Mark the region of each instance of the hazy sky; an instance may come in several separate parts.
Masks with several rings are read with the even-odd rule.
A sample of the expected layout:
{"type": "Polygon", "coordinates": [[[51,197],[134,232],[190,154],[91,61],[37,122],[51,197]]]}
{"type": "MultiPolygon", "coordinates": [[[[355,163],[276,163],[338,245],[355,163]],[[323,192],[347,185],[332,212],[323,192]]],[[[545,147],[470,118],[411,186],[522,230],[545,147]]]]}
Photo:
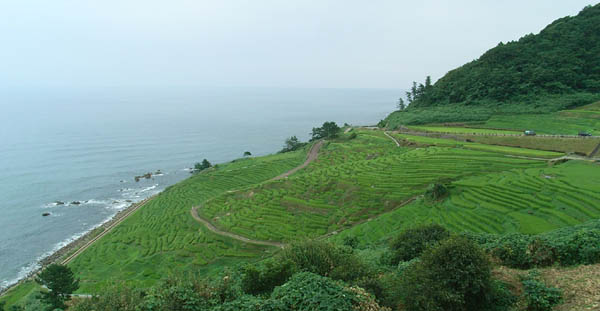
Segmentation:
{"type": "Polygon", "coordinates": [[[516,0],[502,1],[464,0],[432,1],[364,1],[342,0],[295,1],[163,0],[71,0],[1,0],[0,5],[0,85],[13,88],[47,87],[188,85],[211,86],[317,87],[334,88],[407,88],[412,80],[422,80],[429,73],[435,80],[449,70],[475,58],[498,43],[517,39],[527,33],[536,33],[556,18],[577,14],[584,6],[596,2],[587,0],[516,0]]]}

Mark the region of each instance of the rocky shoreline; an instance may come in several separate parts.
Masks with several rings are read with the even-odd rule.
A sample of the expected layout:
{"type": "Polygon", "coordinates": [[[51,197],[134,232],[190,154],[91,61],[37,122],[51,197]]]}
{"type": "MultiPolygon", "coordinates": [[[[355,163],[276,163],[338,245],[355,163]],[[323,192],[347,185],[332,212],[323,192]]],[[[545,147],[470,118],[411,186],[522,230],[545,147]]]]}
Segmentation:
{"type": "Polygon", "coordinates": [[[127,212],[135,208],[139,205],[149,200],[154,196],[148,198],[137,203],[133,203],[128,206],[117,213],[107,221],[95,228],[87,232],[80,237],[76,239],[39,261],[40,267],[27,274],[28,275],[15,283],[7,287],[0,290],[0,296],[4,295],[7,292],[19,285],[31,279],[41,271],[45,267],[53,263],[59,263],[70,254],[86,244],[89,241],[106,230],[107,227],[120,220],[127,215],[127,212]]]}

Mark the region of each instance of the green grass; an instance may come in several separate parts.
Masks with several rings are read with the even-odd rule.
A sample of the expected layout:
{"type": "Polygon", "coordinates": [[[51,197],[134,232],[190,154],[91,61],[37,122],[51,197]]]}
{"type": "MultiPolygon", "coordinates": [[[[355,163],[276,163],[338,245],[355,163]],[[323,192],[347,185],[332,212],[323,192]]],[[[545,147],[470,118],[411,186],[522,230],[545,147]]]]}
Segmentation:
{"type": "Polygon", "coordinates": [[[461,148],[507,154],[510,155],[546,158],[554,158],[562,156],[562,153],[550,151],[522,148],[475,143],[458,141],[451,139],[438,138],[421,136],[404,134],[393,134],[394,137],[416,143],[440,146],[447,146],[457,148],[461,148]]]}
{"type": "Polygon", "coordinates": [[[7,306],[6,310],[10,310],[9,307],[13,305],[21,303],[27,297],[39,291],[40,287],[39,285],[32,281],[27,281],[12,289],[6,293],[0,298],[0,302],[6,302],[7,306]]]}
{"type": "Polygon", "coordinates": [[[512,147],[541,150],[569,153],[576,153],[586,155],[590,154],[600,142],[600,138],[569,138],[551,137],[529,136],[492,136],[470,135],[459,135],[456,137],[463,141],[468,139],[474,142],[489,145],[500,145],[512,147]]]}
{"type": "Polygon", "coordinates": [[[600,165],[578,161],[571,161],[558,166],[511,170],[469,177],[452,183],[449,197],[441,202],[431,203],[422,199],[343,232],[330,239],[341,242],[345,236],[357,236],[363,245],[373,243],[382,243],[402,230],[422,223],[438,223],[456,232],[469,231],[501,234],[511,232],[534,234],[583,223],[591,219],[600,218],[600,165]]]}
{"type": "Polygon", "coordinates": [[[588,132],[594,135],[600,135],[600,101],[599,102],[571,110],[566,110],[549,114],[534,114],[512,115],[500,115],[494,116],[487,121],[482,127],[499,129],[524,130],[533,130],[541,134],[564,135],[576,135],[580,132],[588,132]]]}
{"type": "Polygon", "coordinates": [[[409,198],[422,193],[429,184],[444,180],[453,180],[484,173],[521,168],[544,166],[542,162],[506,157],[502,154],[472,150],[440,147],[420,148],[399,148],[379,131],[357,131],[359,137],[350,141],[345,140],[331,142],[323,148],[318,160],[306,170],[285,180],[266,183],[238,192],[225,194],[205,202],[198,212],[221,229],[252,238],[264,240],[288,241],[319,237],[330,232],[343,229],[396,208],[409,198]]]}
{"type": "Polygon", "coordinates": [[[522,134],[522,132],[520,131],[501,130],[481,128],[454,127],[437,126],[408,126],[408,128],[418,131],[429,132],[449,133],[456,134],[522,134]]]}
{"type": "Polygon", "coordinates": [[[270,249],[242,243],[213,234],[207,230],[190,216],[191,207],[226,192],[250,186],[272,178],[302,163],[306,155],[306,150],[257,158],[241,159],[232,163],[221,165],[217,169],[193,176],[167,189],[83,253],[69,265],[82,280],[79,292],[88,293],[98,289],[111,280],[117,280],[132,284],[138,287],[145,287],[153,284],[161,278],[178,271],[201,270],[209,271],[215,266],[229,265],[261,255],[270,249]]]}

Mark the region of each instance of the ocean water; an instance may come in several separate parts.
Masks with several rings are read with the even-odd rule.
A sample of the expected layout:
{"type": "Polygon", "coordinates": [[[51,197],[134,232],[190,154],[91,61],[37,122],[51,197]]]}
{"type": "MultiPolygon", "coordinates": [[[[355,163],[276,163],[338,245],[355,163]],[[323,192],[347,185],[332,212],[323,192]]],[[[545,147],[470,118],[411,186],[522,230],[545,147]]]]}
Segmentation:
{"type": "Polygon", "coordinates": [[[132,202],[140,201],[189,176],[188,168],[205,158],[217,164],[241,157],[245,150],[255,155],[265,155],[281,149],[285,138],[294,135],[306,141],[312,128],[328,121],[361,125],[375,124],[393,109],[400,90],[347,89],[181,88],[102,88],[79,90],[54,90],[2,91],[0,99],[0,288],[15,282],[37,267],[39,260],[107,220],[132,202]],[[158,170],[163,174],[135,182],[134,176],[158,170]],[[46,212],[51,216],[43,217],[46,212]]]}

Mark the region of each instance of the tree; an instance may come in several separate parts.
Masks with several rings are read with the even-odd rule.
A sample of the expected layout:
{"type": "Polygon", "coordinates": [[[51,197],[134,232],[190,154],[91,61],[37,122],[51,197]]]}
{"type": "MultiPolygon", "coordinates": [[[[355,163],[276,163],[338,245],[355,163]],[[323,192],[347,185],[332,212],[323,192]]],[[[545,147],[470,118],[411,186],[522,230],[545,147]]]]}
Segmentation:
{"type": "Polygon", "coordinates": [[[287,152],[294,151],[306,145],[306,143],[304,143],[300,142],[298,138],[295,136],[291,136],[285,140],[285,144],[283,148],[280,152],[287,152]]]}
{"type": "Polygon", "coordinates": [[[462,311],[467,310],[493,310],[491,300],[493,296],[493,289],[491,281],[491,265],[485,253],[473,242],[463,237],[453,237],[444,241],[437,247],[426,250],[421,257],[420,261],[412,268],[406,272],[402,281],[402,286],[406,310],[462,311]]]}
{"type": "Polygon", "coordinates": [[[406,107],[406,105],[403,99],[401,98],[398,99],[398,104],[397,106],[398,110],[404,110],[406,107]]]}
{"type": "Polygon", "coordinates": [[[200,163],[196,163],[194,167],[194,172],[198,172],[206,169],[211,167],[213,165],[206,159],[205,159],[200,163]]]}
{"type": "Polygon", "coordinates": [[[252,155],[250,151],[245,151],[243,155],[244,157],[251,156],[252,155]]]}
{"type": "Polygon", "coordinates": [[[312,141],[325,138],[335,138],[340,130],[339,126],[334,122],[332,121],[328,121],[330,122],[324,122],[322,126],[323,127],[312,128],[311,138],[312,136],[311,141],[312,141]]]}
{"type": "Polygon", "coordinates": [[[69,300],[71,294],[79,288],[79,279],[75,279],[73,272],[67,266],[56,264],[52,264],[42,271],[36,279],[36,282],[48,289],[48,292],[42,292],[41,300],[51,305],[51,309],[48,310],[53,310],[57,308],[62,309],[67,308],[64,302],[69,300]]]}

